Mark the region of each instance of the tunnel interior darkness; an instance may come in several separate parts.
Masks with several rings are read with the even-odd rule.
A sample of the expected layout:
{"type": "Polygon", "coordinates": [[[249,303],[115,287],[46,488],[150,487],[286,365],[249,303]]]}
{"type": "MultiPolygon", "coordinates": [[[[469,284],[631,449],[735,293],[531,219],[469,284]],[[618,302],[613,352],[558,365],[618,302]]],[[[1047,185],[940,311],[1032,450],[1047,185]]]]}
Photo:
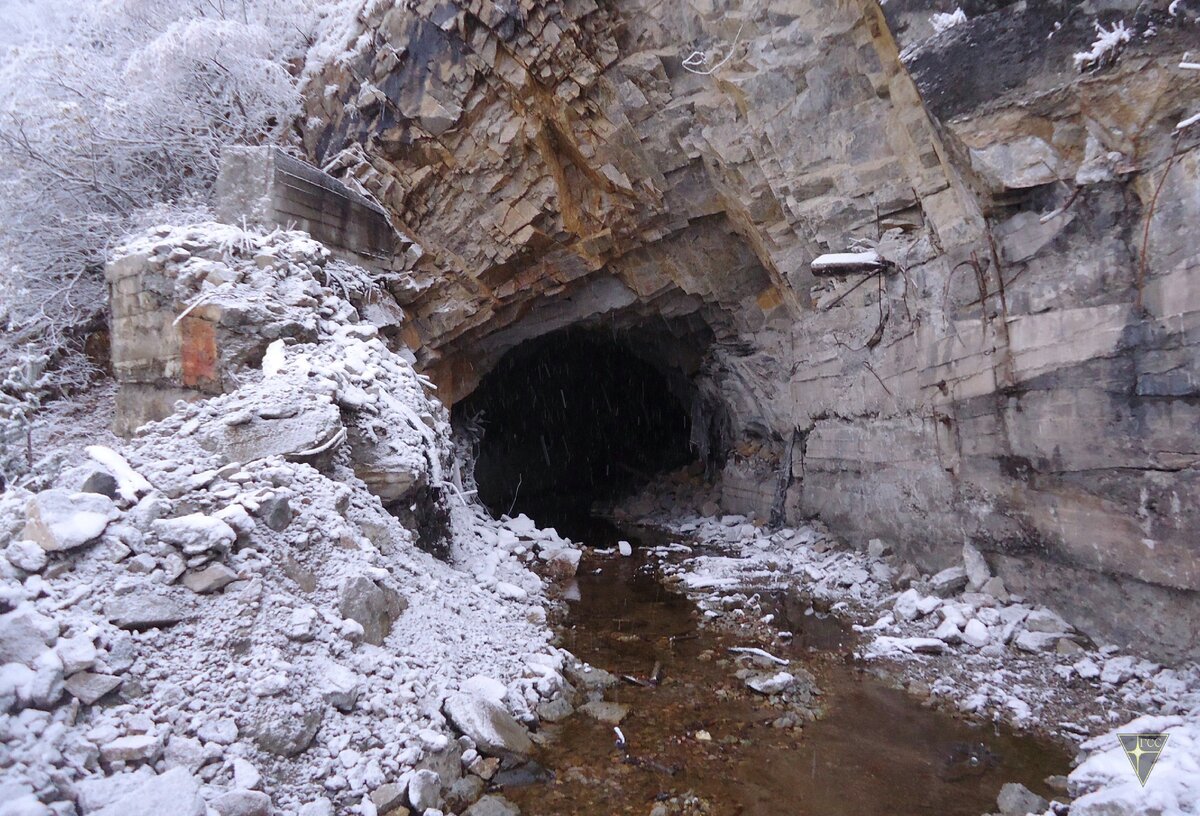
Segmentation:
{"type": "Polygon", "coordinates": [[[689,385],[682,373],[649,361],[644,348],[638,354],[631,340],[598,330],[567,329],[526,342],[506,354],[473,393],[453,407],[456,426],[477,438],[475,477],[480,499],[496,514],[524,512],[545,525],[584,513],[594,500],[632,491],[656,474],[688,464],[695,458],[690,442],[689,385]]]}

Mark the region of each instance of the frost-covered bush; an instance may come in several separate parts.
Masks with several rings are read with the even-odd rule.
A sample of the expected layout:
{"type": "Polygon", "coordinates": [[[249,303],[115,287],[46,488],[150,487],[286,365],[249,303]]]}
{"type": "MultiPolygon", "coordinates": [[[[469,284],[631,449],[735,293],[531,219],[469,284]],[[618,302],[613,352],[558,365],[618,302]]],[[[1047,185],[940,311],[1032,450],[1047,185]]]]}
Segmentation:
{"type": "Polygon", "coordinates": [[[20,34],[0,41],[0,116],[0,264],[0,367],[9,368],[24,347],[59,357],[79,320],[104,308],[101,268],[108,248],[139,223],[139,215],[153,205],[190,208],[202,201],[214,180],[222,146],[279,140],[299,109],[298,79],[304,54],[320,21],[319,0],[115,0],[83,4],[48,3],[42,27],[28,14],[20,34]]]}
{"type": "Polygon", "coordinates": [[[4,489],[29,471],[33,463],[32,427],[33,418],[46,392],[47,378],[44,371],[46,360],[45,356],[25,354],[5,372],[0,380],[0,490],[4,489]]]}

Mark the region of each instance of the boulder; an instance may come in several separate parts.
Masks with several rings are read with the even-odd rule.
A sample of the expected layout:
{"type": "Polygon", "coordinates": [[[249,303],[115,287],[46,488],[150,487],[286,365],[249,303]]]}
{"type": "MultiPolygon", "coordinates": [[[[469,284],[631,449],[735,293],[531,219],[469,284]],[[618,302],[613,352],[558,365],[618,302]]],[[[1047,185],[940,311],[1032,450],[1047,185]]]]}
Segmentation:
{"type": "Polygon", "coordinates": [[[969,645],[979,648],[987,644],[990,639],[990,634],[986,625],[977,619],[971,619],[967,623],[962,632],[962,640],[969,645]]]}
{"type": "Polygon", "coordinates": [[[390,449],[386,441],[372,442],[364,435],[356,434],[352,437],[353,465],[355,475],[365,483],[370,491],[386,502],[401,500],[417,486],[424,482],[429,460],[423,455],[414,455],[414,451],[407,446],[399,451],[390,449]]]}
{"type": "Polygon", "coordinates": [[[193,556],[213,552],[226,552],[233,544],[237,537],[236,531],[221,519],[201,513],[195,513],[175,518],[155,520],[150,528],[160,541],[172,545],[188,556],[193,556]]]}
{"type": "Polygon", "coordinates": [[[270,816],[272,810],[270,797],[266,794],[259,791],[245,790],[233,790],[222,794],[211,800],[209,804],[220,816],[270,816]]]}
{"type": "Polygon", "coordinates": [[[381,645],[395,622],[407,607],[407,600],[394,589],[384,586],[364,575],[345,578],[339,588],[339,610],[343,618],[353,620],[362,626],[364,642],[374,645],[381,645]]]}
{"type": "Polygon", "coordinates": [[[965,568],[961,566],[954,566],[941,571],[930,578],[931,591],[939,597],[946,598],[959,593],[967,587],[968,579],[965,568]]]}
{"type": "Polygon", "coordinates": [[[795,681],[795,677],[790,673],[782,671],[774,674],[755,674],[745,680],[747,686],[758,693],[769,695],[781,693],[789,689],[795,681]]]}
{"type": "Polygon", "coordinates": [[[480,799],[464,812],[463,816],[520,816],[520,811],[518,807],[504,797],[496,795],[487,795],[480,799]]]}
{"type": "MultiPolygon", "coordinates": [[[[332,802],[328,798],[321,797],[314,801],[300,807],[298,816],[334,816],[335,812],[332,802]]],[[[379,810],[380,816],[387,816],[387,811],[379,810]]]]}
{"type": "Polygon", "coordinates": [[[414,772],[410,778],[407,790],[408,801],[413,809],[418,813],[423,813],[427,810],[437,806],[441,798],[441,780],[436,772],[426,769],[422,769],[414,772]]]}
{"type": "Polygon", "coordinates": [[[103,495],[92,493],[74,493],[61,489],[51,489],[32,496],[26,504],[26,524],[21,534],[22,538],[33,541],[46,551],[51,552],[69,550],[82,546],[99,538],[109,523],[119,517],[119,511],[111,499],[103,495]]]}
{"type": "Polygon", "coordinates": [[[203,745],[198,739],[175,735],[170,737],[165,746],[163,758],[167,768],[182,767],[193,773],[197,772],[207,761],[207,755],[203,745]]]}
{"type": "Polygon", "coordinates": [[[294,757],[305,751],[312,742],[320,728],[323,717],[323,710],[311,709],[298,717],[276,717],[264,715],[251,727],[252,736],[256,745],[265,752],[284,757],[294,757]]]}
{"type": "Polygon", "coordinates": [[[19,539],[10,542],[4,550],[4,555],[12,565],[27,572],[34,573],[40,572],[47,565],[48,559],[46,551],[34,541],[19,539]]]}
{"type": "Polygon", "coordinates": [[[82,466],[80,476],[81,480],[79,489],[83,492],[95,493],[106,496],[111,499],[117,499],[119,492],[119,485],[117,479],[105,468],[98,463],[90,462],[82,466]]]}
{"type": "Polygon", "coordinates": [[[220,745],[230,745],[238,739],[239,730],[234,720],[227,718],[208,719],[197,728],[197,736],[205,742],[210,742],[220,745]]]}
{"type": "Polygon", "coordinates": [[[32,667],[34,674],[28,686],[28,700],[31,705],[40,708],[48,708],[56,704],[63,692],[64,686],[64,675],[62,662],[54,651],[46,650],[33,662],[32,667]]]}
{"type": "Polygon", "coordinates": [[[71,786],[71,793],[81,813],[90,814],[116,801],[155,777],[154,769],[146,766],[140,766],[136,770],[117,773],[107,776],[100,775],[86,776],[74,782],[71,786]]]}
{"type": "Polygon", "coordinates": [[[456,729],[473,740],[480,752],[499,757],[514,756],[526,758],[532,753],[533,745],[528,732],[504,707],[494,701],[479,695],[468,693],[459,693],[449,696],[443,705],[443,713],[456,729]]]}
{"type": "Polygon", "coordinates": [[[149,589],[145,589],[110,600],[104,607],[105,614],[112,623],[120,628],[136,631],[168,627],[185,619],[190,615],[190,608],[183,603],[167,595],[157,593],[149,589]]]}
{"type": "Polygon", "coordinates": [[[1014,643],[1018,649],[1032,653],[1046,652],[1056,647],[1059,637],[1058,633],[1049,633],[1024,631],[1015,638],[1014,643]]]}
{"type": "Polygon", "coordinates": [[[207,450],[223,454],[232,462],[245,463],[277,455],[293,461],[303,461],[322,467],[347,438],[338,407],[326,398],[305,389],[285,402],[281,395],[277,403],[237,412],[220,423],[209,423],[196,434],[199,444],[207,450]]]}
{"type": "Polygon", "coordinates": [[[1049,802],[1042,797],[1035,794],[1026,787],[1018,783],[1006,783],[1002,787],[997,798],[997,803],[1001,816],[1025,816],[1029,814],[1043,814],[1049,807],[1049,802]]]}
{"type": "Polygon", "coordinates": [[[242,758],[235,758],[232,762],[235,788],[246,790],[255,790],[260,788],[262,781],[262,775],[252,763],[242,758]]]}
{"type": "Polygon", "coordinates": [[[953,620],[945,619],[939,625],[934,633],[935,637],[949,644],[956,644],[962,641],[962,632],[953,620]]]}
{"type": "Polygon", "coordinates": [[[65,673],[69,675],[88,670],[92,668],[99,653],[90,634],[84,632],[69,638],[62,638],[58,640],[55,649],[63,663],[65,673]]]}
{"type": "Polygon", "coordinates": [[[1030,632],[1049,633],[1063,633],[1070,632],[1072,628],[1057,614],[1046,608],[1040,608],[1030,612],[1025,619],[1025,626],[1030,632]]]}
{"type": "Polygon", "coordinates": [[[601,691],[618,685],[619,681],[617,677],[606,670],[573,660],[568,660],[564,666],[563,672],[567,680],[574,686],[588,693],[601,691]]]}
{"type": "Polygon", "coordinates": [[[185,573],[181,582],[189,589],[198,594],[206,594],[218,591],[237,579],[237,573],[223,563],[213,563],[200,570],[192,570],[185,573]]]}
{"type": "Polygon", "coordinates": [[[66,691],[86,705],[91,705],[119,687],[123,681],[120,677],[112,675],[87,672],[79,672],[66,679],[65,684],[66,691]]]}
{"type": "Polygon", "coordinates": [[[161,756],[163,749],[163,743],[158,737],[148,734],[131,734],[112,740],[101,746],[100,753],[102,760],[107,763],[118,761],[128,762],[139,761],[154,761],[161,756]]]}
{"type": "Polygon", "coordinates": [[[1003,580],[998,576],[993,576],[983,583],[979,589],[980,592],[991,596],[1001,603],[1008,603],[1010,596],[1003,580]]]}
{"type": "Polygon", "coordinates": [[[556,550],[550,553],[547,558],[547,568],[551,577],[558,580],[569,578],[576,574],[582,555],[582,551],[578,549],[569,547],[556,550]]]}
{"type": "Polygon", "coordinates": [[[619,724],[629,712],[629,706],[619,703],[604,701],[589,701],[578,709],[583,713],[601,723],[614,726],[619,724]]]}
{"type": "Polygon", "coordinates": [[[0,616],[0,664],[16,662],[29,666],[51,646],[55,644],[59,634],[59,624],[52,619],[39,613],[32,604],[24,603],[15,609],[0,616]]]}
{"type": "Polygon", "coordinates": [[[326,701],[342,712],[349,712],[354,708],[361,693],[361,685],[359,675],[352,670],[336,663],[329,663],[324,670],[324,696],[326,701]]]}
{"type": "Polygon", "coordinates": [[[921,594],[915,589],[910,588],[899,594],[893,606],[893,612],[897,621],[912,621],[920,616],[918,605],[922,598],[921,594]]]}
{"type": "Polygon", "coordinates": [[[968,542],[963,544],[962,553],[965,573],[968,580],[967,586],[973,591],[979,591],[991,577],[991,571],[983,555],[975,546],[968,542]]]}
{"type": "Polygon", "coordinates": [[[407,813],[407,808],[405,804],[408,798],[408,786],[395,783],[387,783],[377,788],[370,794],[370,798],[380,816],[387,816],[402,808],[402,813],[407,813]]]}
{"type": "Polygon", "coordinates": [[[285,529],[290,525],[293,515],[290,503],[287,497],[276,495],[268,498],[259,505],[258,514],[269,529],[279,532],[285,529]]]}
{"type": "MultiPolygon", "coordinates": [[[[206,806],[199,794],[199,788],[192,774],[183,768],[174,768],[138,784],[90,816],[162,816],[167,813],[173,816],[206,816],[206,806]]],[[[133,783],[137,775],[129,775],[133,783]]]]}

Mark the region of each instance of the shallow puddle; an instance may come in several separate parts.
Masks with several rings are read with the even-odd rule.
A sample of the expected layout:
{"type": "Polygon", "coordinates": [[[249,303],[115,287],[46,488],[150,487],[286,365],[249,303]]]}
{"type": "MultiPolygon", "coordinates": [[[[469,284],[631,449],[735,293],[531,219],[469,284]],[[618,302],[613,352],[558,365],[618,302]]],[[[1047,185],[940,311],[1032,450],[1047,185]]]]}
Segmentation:
{"type": "MultiPolygon", "coordinates": [[[[658,672],[662,682],[646,687],[624,682],[607,691],[604,699],[630,706],[620,726],[628,745],[619,750],[612,727],[578,712],[562,724],[545,729],[549,740],[538,758],[550,773],[504,789],[526,816],[569,816],[573,814],[649,814],[659,801],[667,814],[809,814],[813,816],[926,814],[975,816],[996,810],[996,796],[1003,782],[1017,781],[1048,797],[1045,776],[1067,773],[1069,760],[1062,748],[999,728],[975,725],[923,707],[918,700],[862,673],[849,658],[850,639],[835,621],[797,614],[783,602],[778,607],[797,637],[786,647],[768,644],[767,649],[814,674],[822,693],[817,699],[824,716],[799,728],[772,727],[784,711],[745,687],[734,673],[748,663],[728,655],[729,646],[764,646],[698,625],[699,614],[690,599],[663,586],[652,561],[636,550],[632,558],[588,555],[581,565],[567,619],[561,628],[563,646],[594,666],[645,681],[658,672]]],[[[562,531],[594,547],[613,546],[616,531],[597,524],[562,531]]],[[[639,537],[645,546],[664,542],[646,530],[639,537]]]]}

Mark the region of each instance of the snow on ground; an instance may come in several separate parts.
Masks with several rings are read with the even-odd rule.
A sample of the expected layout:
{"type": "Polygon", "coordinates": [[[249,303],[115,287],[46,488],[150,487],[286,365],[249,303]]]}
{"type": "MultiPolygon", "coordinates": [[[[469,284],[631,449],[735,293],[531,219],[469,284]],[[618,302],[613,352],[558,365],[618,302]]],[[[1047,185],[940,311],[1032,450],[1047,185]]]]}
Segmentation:
{"type": "Polygon", "coordinates": [[[972,716],[1005,722],[1079,745],[1081,763],[1069,777],[1073,815],[1200,814],[1197,790],[1200,766],[1200,666],[1164,667],[1105,645],[1097,647],[1045,605],[1009,593],[975,547],[964,545],[962,562],[930,577],[891,553],[888,543],[874,538],[861,552],[839,543],[819,522],[773,531],[741,515],[715,516],[713,497],[682,478],[666,480],[614,509],[615,516],[675,532],[693,548],[692,556],[663,567],[696,600],[707,618],[730,618],[743,625],[761,624],[755,598],[773,591],[795,590],[811,600],[807,615],[834,614],[850,623],[859,636],[858,657],[904,679],[909,689],[972,716]],[[1136,779],[1115,735],[1156,729],[1171,733],[1168,749],[1143,789],[1136,779]]]}
{"type": "Polygon", "coordinates": [[[41,494],[13,489],[0,498],[0,815],[67,814],[374,814],[405,803],[462,808],[478,797],[494,768],[468,733],[448,723],[441,704],[457,692],[502,701],[487,711],[519,735],[539,702],[561,692],[564,654],[550,644],[543,581],[527,566],[542,560],[547,571],[573,575],[580,551],[526,519],[494,521],[469,497],[449,437],[448,418],[406,359],[392,353],[340,294],[351,269],[330,270],[327,252],[301,233],[256,234],[218,225],[156,230],[127,247],[126,254],[176,263],[179,301],[269,311],[310,341],[273,345],[265,371],[242,370],[234,392],[189,405],[122,444],[105,435],[41,494]],[[445,561],[427,553],[441,532],[449,541],[445,561]]]}

